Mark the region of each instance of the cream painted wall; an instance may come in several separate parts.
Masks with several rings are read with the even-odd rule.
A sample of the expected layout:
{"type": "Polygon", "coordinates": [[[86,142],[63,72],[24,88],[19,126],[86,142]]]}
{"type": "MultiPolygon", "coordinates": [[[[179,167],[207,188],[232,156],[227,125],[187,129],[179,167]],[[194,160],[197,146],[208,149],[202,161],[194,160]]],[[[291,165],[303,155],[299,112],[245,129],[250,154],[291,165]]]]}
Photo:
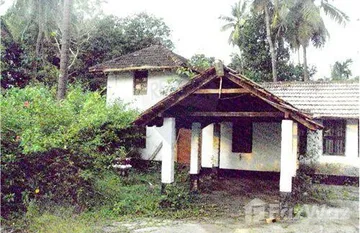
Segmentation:
{"type": "Polygon", "coordinates": [[[109,104],[113,103],[118,100],[120,100],[126,103],[131,103],[133,108],[134,107],[140,110],[144,110],[152,106],[165,97],[161,92],[168,84],[168,80],[176,79],[180,81],[180,86],[186,83],[189,79],[182,78],[177,75],[173,72],[167,71],[149,71],[148,78],[148,86],[147,95],[133,95],[133,72],[110,73],[108,76],[107,87],[107,103],[109,104]]]}
{"type": "MultiPolygon", "coordinates": [[[[232,153],[232,122],[223,122],[221,125],[220,133],[221,131],[220,146],[221,150],[220,155],[220,168],[227,169],[249,170],[266,171],[279,171],[280,167],[281,123],[253,123],[253,144],[252,153],[232,153]]],[[[202,166],[210,168],[217,163],[217,156],[213,156],[212,145],[212,140],[213,126],[212,124],[203,129],[203,138],[202,149],[203,153],[202,158],[202,166]]]]}
{"type": "MultiPolygon", "coordinates": [[[[110,73],[108,76],[107,87],[107,104],[112,104],[117,101],[122,101],[125,103],[130,103],[132,108],[136,108],[142,111],[152,106],[165,97],[161,92],[168,84],[168,80],[177,79],[179,82],[180,86],[186,83],[188,79],[183,78],[170,71],[149,71],[148,76],[148,86],[147,95],[133,95],[133,72],[110,73]]],[[[169,153],[169,135],[175,134],[175,125],[170,124],[170,126],[165,124],[161,127],[146,127],[146,148],[139,151],[144,159],[149,159],[161,142],[164,144],[157,155],[154,160],[161,161],[161,157],[169,153]]]]}
{"type": "Polygon", "coordinates": [[[359,148],[359,141],[358,124],[357,120],[353,119],[348,119],[346,122],[345,146],[345,156],[327,155],[322,153],[323,149],[322,136],[322,130],[317,131],[308,135],[308,151],[313,151],[316,155],[317,153],[318,161],[323,164],[327,163],[334,164],[334,163],[353,166],[360,168],[359,148]]]}

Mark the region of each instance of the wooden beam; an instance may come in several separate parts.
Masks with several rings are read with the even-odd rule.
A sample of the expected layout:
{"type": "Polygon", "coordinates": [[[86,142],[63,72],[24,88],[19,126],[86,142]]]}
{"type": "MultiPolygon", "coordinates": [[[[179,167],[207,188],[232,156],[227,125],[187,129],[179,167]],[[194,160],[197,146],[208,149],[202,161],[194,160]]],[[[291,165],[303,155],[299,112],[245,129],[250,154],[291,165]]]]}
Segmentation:
{"type": "MultiPolygon", "coordinates": [[[[228,89],[221,89],[221,93],[224,94],[242,94],[251,93],[247,90],[242,88],[232,88],[228,89]]],[[[219,89],[200,89],[196,91],[195,90],[194,94],[219,94],[219,89]]]]}
{"type": "Polygon", "coordinates": [[[186,114],[187,116],[196,117],[284,117],[284,113],[282,112],[191,112],[186,114]]]}

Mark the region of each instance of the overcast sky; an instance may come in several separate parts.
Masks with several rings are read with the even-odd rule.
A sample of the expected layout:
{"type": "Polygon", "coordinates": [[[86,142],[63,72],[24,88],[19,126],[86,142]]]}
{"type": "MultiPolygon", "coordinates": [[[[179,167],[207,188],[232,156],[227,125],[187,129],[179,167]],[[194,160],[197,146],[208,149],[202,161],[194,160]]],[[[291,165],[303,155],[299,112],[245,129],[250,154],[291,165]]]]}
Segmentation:
{"type": "MultiPolygon", "coordinates": [[[[179,1],[159,0],[134,0],[128,1],[108,0],[108,3],[103,6],[106,13],[113,14],[121,17],[141,12],[146,12],[154,15],[163,18],[165,22],[172,30],[172,40],[175,44],[175,52],[188,58],[197,53],[203,53],[208,56],[213,56],[224,61],[226,63],[230,62],[230,53],[237,52],[237,48],[228,45],[228,37],[230,32],[221,32],[220,28],[223,22],[217,18],[221,15],[229,15],[232,6],[237,0],[183,0],[179,1]]],[[[310,48],[308,52],[308,63],[311,65],[316,65],[318,71],[315,78],[330,77],[330,66],[336,61],[343,61],[349,58],[353,59],[352,71],[354,76],[360,75],[360,0],[330,0],[330,2],[350,16],[350,22],[344,27],[333,22],[328,17],[324,17],[326,25],[330,34],[328,41],[324,48],[320,49],[310,48]]],[[[294,60],[297,61],[297,56],[294,56],[294,60]]]]}
{"type": "MultiPolygon", "coordinates": [[[[133,0],[127,1],[109,0],[102,6],[106,14],[113,14],[117,16],[122,17],[141,12],[146,12],[162,18],[172,31],[172,40],[175,45],[175,52],[185,57],[190,58],[193,54],[200,53],[220,59],[226,63],[230,62],[230,53],[237,52],[237,48],[229,45],[228,42],[229,31],[221,33],[220,28],[223,22],[217,18],[221,15],[230,15],[231,6],[238,0],[148,0],[133,0]]],[[[345,12],[351,18],[345,27],[337,24],[325,16],[325,23],[331,36],[324,47],[320,49],[310,48],[308,51],[308,64],[316,66],[318,71],[314,78],[330,77],[330,66],[336,61],[343,61],[350,58],[354,61],[351,67],[354,76],[360,76],[360,0],[330,0],[334,5],[345,12]]],[[[6,0],[5,5],[1,6],[0,13],[1,15],[12,0],[6,0]]],[[[297,61],[297,55],[294,55],[294,61],[297,61]]]]}

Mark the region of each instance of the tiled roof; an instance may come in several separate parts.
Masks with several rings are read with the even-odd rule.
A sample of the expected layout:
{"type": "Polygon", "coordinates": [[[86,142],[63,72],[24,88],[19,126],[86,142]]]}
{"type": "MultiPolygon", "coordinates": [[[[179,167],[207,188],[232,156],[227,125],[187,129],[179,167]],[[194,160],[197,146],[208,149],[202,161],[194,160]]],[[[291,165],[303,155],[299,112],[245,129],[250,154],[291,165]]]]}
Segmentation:
{"type": "Polygon", "coordinates": [[[166,69],[175,68],[183,66],[187,66],[187,59],[179,55],[174,53],[167,48],[161,45],[155,45],[127,54],[106,62],[94,66],[89,68],[90,72],[103,71],[101,72],[120,71],[130,70],[145,69],[166,69]]]}
{"type": "MultiPolygon", "coordinates": [[[[146,125],[151,126],[161,124],[162,114],[171,108],[177,105],[181,105],[181,102],[192,95],[198,90],[199,90],[216,79],[227,80],[244,89],[251,95],[260,99],[276,109],[281,113],[283,113],[283,117],[292,119],[302,124],[312,130],[320,129],[324,126],[313,120],[311,116],[301,111],[292,105],[275,95],[265,89],[258,84],[242,75],[237,73],[233,70],[225,66],[223,68],[223,72],[220,72],[221,66],[216,66],[216,68],[212,67],[194,77],[186,84],[182,86],[151,107],[144,111],[132,124],[145,126],[146,125]]],[[[197,113],[190,110],[193,108],[187,108],[185,105],[186,113],[176,112],[173,113],[169,112],[164,115],[169,114],[168,116],[175,117],[179,117],[184,113],[183,117],[191,117],[191,115],[187,115],[185,114],[197,113]]]]}
{"type": "Polygon", "coordinates": [[[359,83],[355,82],[349,83],[351,82],[278,82],[276,83],[263,83],[262,86],[272,93],[293,105],[299,109],[311,114],[315,117],[328,117],[359,118],[359,83]]]}

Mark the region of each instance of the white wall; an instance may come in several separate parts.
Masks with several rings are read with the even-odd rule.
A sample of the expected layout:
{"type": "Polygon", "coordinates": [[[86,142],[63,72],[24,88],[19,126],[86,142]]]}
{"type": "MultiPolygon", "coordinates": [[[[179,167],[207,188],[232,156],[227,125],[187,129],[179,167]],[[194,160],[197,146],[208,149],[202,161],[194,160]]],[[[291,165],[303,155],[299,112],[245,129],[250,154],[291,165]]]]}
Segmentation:
{"type": "Polygon", "coordinates": [[[354,166],[360,168],[359,147],[359,141],[358,124],[357,120],[353,119],[348,119],[346,122],[345,146],[345,156],[327,155],[323,153],[323,144],[322,140],[323,140],[322,136],[323,134],[321,129],[316,132],[308,134],[308,146],[307,150],[313,153],[317,154],[318,160],[321,163],[340,164],[354,166]]]}
{"type": "MultiPolygon", "coordinates": [[[[220,154],[220,168],[227,169],[249,170],[266,171],[280,171],[281,135],[281,123],[267,123],[262,122],[257,123],[253,123],[253,142],[252,153],[232,153],[232,122],[225,122],[221,123],[220,154]]],[[[212,142],[213,138],[209,135],[213,133],[213,125],[210,125],[203,129],[203,140],[202,149],[203,153],[202,158],[202,167],[211,167],[217,163],[217,157],[212,155],[212,142]]]]}
{"type": "MultiPolygon", "coordinates": [[[[117,101],[122,101],[125,103],[130,103],[132,108],[136,108],[142,111],[147,109],[152,106],[165,97],[161,92],[168,84],[169,80],[175,79],[179,80],[180,86],[185,84],[189,79],[179,77],[174,71],[149,71],[148,78],[147,95],[133,95],[133,72],[123,72],[109,73],[107,81],[107,104],[111,104],[117,101]]],[[[146,127],[146,148],[139,150],[143,158],[148,159],[154,152],[161,142],[163,142],[163,146],[154,160],[160,161],[162,156],[167,153],[165,147],[167,147],[168,141],[167,135],[175,133],[175,125],[168,133],[169,127],[164,125],[163,127],[146,127]]]]}
{"type": "Polygon", "coordinates": [[[131,103],[133,108],[137,108],[140,110],[145,110],[155,104],[159,101],[165,97],[161,92],[168,85],[168,81],[174,79],[180,80],[181,86],[189,80],[176,75],[175,71],[149,71],[148,78],[147,95],[133,95],[133,72],[123,72],[109,73],[107,81],[107,103],[110,104],[117,100],[121,100],[126,103],[131,103]]]}

